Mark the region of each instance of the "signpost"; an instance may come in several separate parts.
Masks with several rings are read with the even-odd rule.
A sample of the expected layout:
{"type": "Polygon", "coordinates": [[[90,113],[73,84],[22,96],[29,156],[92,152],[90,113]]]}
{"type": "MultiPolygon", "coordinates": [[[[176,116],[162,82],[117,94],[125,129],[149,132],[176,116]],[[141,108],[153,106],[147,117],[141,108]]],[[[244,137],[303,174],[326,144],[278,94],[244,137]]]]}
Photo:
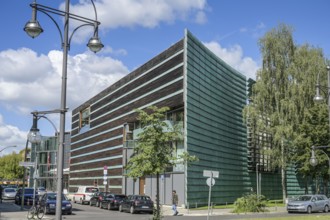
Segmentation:
{"type": "Polygon", "coordinates": [[[206,181],[206,182],[209,187],[209,191],[208,208],[208,213],[207,220],[209,220],[209,214],[211,198],[211,191],[212,187],[215,183],[215,179],[213,178],[219,178],[219,172],[217,171],[204,170],[203,172],[203,176],[206,177],[208,177],[206,181]]]}
{"type": "Polygon", "coordinates": [[[35,166],[35,162],[19,162],[19,166],[30,167],[34,167],[35,166]]]}

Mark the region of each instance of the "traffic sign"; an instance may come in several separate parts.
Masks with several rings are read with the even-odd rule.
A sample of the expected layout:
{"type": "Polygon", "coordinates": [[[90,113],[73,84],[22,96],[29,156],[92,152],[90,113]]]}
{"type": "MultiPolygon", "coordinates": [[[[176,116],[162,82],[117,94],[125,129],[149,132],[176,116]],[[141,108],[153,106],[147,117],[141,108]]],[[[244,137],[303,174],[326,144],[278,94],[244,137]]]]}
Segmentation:
{"type": "Polygon", "coordinates": [[[203,176],[206,177],[220,178],[219,177],[219,171],[204,170],[203,172],[203,176]]]}
{"type": "Polygon", "coordinates": [[[215,179],[213,178],[207,178],[206,182],[208,186],[214,186],[215,184],[215,179]]]}
{"type": "Polygon", "coordinates": [[[107,174],[108,169],[107,166],[104,166],[104,175],[108,175],[107,174]]]}
{"type": "Polygon", "coordinates": [[[35,162],[19,162],[19,166],[30,167],[34,167],[35,166],[35,162]]]}

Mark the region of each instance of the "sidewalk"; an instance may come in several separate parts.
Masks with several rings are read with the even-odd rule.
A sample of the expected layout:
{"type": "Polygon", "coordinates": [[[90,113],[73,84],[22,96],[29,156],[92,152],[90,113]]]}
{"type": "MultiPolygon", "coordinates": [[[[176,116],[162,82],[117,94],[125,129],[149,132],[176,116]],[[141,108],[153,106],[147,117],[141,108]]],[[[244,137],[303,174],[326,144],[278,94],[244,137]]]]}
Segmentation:
{"type": "Polygon", "coordinates": [[[27,218],[27,210],[25,210],[21,211],[21,207],[16,205],[13,203],[2,202],[1,204],[0,202],[0,220],[26,220],[27,218]]]}
{"type": "MultiPolygon", "coordinates": [[[[177,209],[179,213],[179,215],[190,216],[207,216],[208,214],[208,210],[201,210],[189,209],[185,209],[181,207],[178,207],[177,209]]],[[[234,210],[229,208],[227,209],[210,209],[210,216],[233,215],[238,215],[238,214],[231,212],[234,210]]],[[[272,214],[270,213],[286,212],[286,207],[271,207],[266,209],[269,211],[265,213],[267,213],[272,214]]],[[[173,215],[172,207],[167,205],[164,205],[162,206],[163,216],[169,216],[173,215]]],[[[244,213],[240,213],[239,215],[245,215],[244,213]]],[[[248,214],[250,213],[245,213],[248,214]]]]}
{"type": "MultiPolygon", "coordinates": [[[[0,220],[27,220],[27,214],[28,210],[27,209],[21,210],[21,207],[13,203],[3,202],[4,203],[0,203],[0,220]]],[[[53,219],[46,216],[45,215],[43,219],[47,220],[53,219]]]]}

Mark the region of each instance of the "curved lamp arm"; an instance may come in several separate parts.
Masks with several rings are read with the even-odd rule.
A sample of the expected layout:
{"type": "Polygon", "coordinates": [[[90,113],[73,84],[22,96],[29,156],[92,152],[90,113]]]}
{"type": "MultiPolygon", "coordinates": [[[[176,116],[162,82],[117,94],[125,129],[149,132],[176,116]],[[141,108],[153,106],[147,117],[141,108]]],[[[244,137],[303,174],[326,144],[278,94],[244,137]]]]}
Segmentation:
{"type": "Polygon", "coordinates": [[[11,146],[7,146],[0,150],[0,153],[4,150],[8,148],[14,147],[18,147],[15,145],[11,146]]]}

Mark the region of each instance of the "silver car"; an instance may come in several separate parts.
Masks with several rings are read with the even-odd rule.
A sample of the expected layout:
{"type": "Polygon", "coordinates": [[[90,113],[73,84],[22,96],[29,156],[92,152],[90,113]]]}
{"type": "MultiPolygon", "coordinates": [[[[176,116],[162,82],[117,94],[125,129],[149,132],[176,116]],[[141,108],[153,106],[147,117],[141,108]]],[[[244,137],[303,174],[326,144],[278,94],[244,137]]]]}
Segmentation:
{"type": "Polygon", "coordinates": [[[309,213],[321,211],[328,212],[329,210],[329,199],[324,195],[303,195],[289,201],[287,205],[287,210],[289,213],[294,212],[304,212],[309,213]]]}
{"type": "Polygon", "coordinates": [[[5,199],[11,200],[15,199],[16,193],[16,189],[12,188],[4,188],[2,191],[2,198],[5,199]]]}

